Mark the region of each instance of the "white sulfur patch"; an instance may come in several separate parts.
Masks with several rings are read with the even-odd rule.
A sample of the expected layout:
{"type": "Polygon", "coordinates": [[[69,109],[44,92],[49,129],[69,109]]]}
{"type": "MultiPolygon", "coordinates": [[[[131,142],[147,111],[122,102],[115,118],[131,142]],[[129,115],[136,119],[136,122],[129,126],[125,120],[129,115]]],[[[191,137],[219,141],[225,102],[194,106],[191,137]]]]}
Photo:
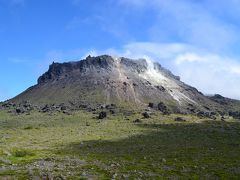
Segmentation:
{"type": "Polygon", "coordinates": [[[117,57],[114,57],[114,61],[116,61],[117,70],[119,75],[119,79],[120,81],[124,81],[128,79],[127,78],[122,71],[121,64],[120,63],[121,59],[117,57]]]}
{"type": "Polygon", "coordinates": [[[146,59],[148,66],[148,70],[139,76],[149,81],[150,82],[154,85],[159,85],[163,86],[174,99],[180,103],[178,104],[182,104],[182,102],[186,102],[197,103],[191,99],[181,92],[182,89],[174,80],[167,77],[159,71],[154,68],[154,64],[151,60],[147,59],[146,59]]]}
{"type": "MultiPolygon", "coordinates": [[[[119,76],[119,80],[122,84],[124,82],[129,82],[128,78],[127,77],[124,72],[124,71],[121,66],[121,58],[114,57],[114,61],[116,62],[116,66],[119,76]]],[[[130,85],[128,90],[129,90],[131,94],[133,99],[134,99],[136,103],[140,104],[141,102],[138,98],[132,85],[130,85]]]]}

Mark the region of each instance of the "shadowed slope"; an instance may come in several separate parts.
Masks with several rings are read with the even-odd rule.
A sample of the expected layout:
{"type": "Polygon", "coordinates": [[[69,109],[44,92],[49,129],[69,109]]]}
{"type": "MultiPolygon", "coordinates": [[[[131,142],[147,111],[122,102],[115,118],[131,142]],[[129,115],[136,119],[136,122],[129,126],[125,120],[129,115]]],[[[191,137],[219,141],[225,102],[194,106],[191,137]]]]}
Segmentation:
{"type": "Polygon", "coordinates": [[[240,123],[234,122],[222,122],[206,121],[201,123],[185,124],[143,124],[139,125],[144,129],[142,134],[131,136],[125,139],[106,141],[97,140],[95,141],[86,141],[78,144],[76,143],[67,145],[63,148],[60,147],[59,153],[68,153],[74,156],[78,155],[82,157],[89,156],[96,160],[97,159],[106,164],[117,164],[114,169],[118,169],[118,174],[131,174],[132,178],[142,176],[142,178],[177,177],[189,177],[213,179],[222,178],[236,178],[240,176],[240,160],[239,156],[240,146],[239,139],[240,123]]]}

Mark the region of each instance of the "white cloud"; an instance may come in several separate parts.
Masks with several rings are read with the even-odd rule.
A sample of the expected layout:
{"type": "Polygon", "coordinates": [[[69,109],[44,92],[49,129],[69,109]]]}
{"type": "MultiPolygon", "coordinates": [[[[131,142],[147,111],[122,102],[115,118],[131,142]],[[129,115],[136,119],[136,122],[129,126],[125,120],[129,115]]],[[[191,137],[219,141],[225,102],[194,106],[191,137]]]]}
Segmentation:
{"type": "Polygon", "coordinates": [[[230,11],[230,7],[233,9],[240,9],[235,7],[238,1],[234,0],[230,0],[230,4],[226,5],[228,3],[221,1],[206,1],[202,2],[187,0],[175,1],[177,0],[154,0],[150,1],[146,0],[133,0],[135,1],[120,0],[120,5],[124,5],[127,7],[131,6],[131,7],[144,10],[148,9],[151,12],[155,12],[157,15],[155,22],[149,29],[149,34],[151,41],[158,42],[179,42],[191,44],[198,47],[211,49],[211,51],[221,52],[224,50],[229,50],[236,43],[240,41],[238,37],[239,28],[232,23],[221,16],[221,12],[230,11]],[[216,13],[217,10],[213,8],[208,8],[208,6],[214,7],[218,7],[219,13],[216,13]],[[225,7],[229,7],[226,11],[225,7]]]}
{"type": "Polygon", "coordinates": [[[175,62],[178,66],[179,65],[183,63],[199,62],[208,62],[209,60],[214,61],[212,60],[218,59],[218,56],[214,55],[210,55],[200,56],[198,54],[192,53],[184,53],[186,54],[181,54],[176,57],[175,62]]]}
{"type": "Polygon", "coordinates": [[[229,97],[240,99],[240,94],[238,90],[240,87],[240,63],[235,59],[224,57],[214,54],[204,55],[198,54],[194,54],[195,60],[188,56],[184,54],[177,56],[174,62],[175,62],[174,69],[182,78],[185,82],[192,85],[196,87],[205,93],[209,94],[213,94],[218,93],[223,95],[229,97]],[[183,61],[179,61],[179,56],[181,56],[182,60],[183,61]]]}

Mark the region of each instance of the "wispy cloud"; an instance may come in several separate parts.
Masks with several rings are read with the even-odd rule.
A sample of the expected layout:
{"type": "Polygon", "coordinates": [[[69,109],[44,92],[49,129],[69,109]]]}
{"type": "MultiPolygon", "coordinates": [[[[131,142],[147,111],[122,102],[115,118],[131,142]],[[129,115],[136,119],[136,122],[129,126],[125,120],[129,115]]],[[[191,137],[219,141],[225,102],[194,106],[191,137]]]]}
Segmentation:
{"type": "MultiPolygon", "coordinates": [[[[240,16],[240,1],[236,0],[231,0],[227,1],[223,0],[200,1],[192,0],[141,0],[106,0],[104,3],[104,7],[94,6],[89,7],[93,13],[85,18],[74,17],[67,26],[69,28],[79,27],[79,24],[89,25],[89,21],[95,28],[96,26],[103,31],[113,35],[125,43],[135,41],[161,42],[189,44],[199,48],[209,49],[212,52],[224,54],[236,53],[240,54],[235,48],[240,46],[240,37],[238,36],[240,29],[240,24],[239,20],[240,16]]],[[[83,0],[72,0],[72,3],[79,6],[83,4],[83,0]]]]}
{"type": "Polygon", "coordinates": [[[226,3],[226,1],[208,1],[200,2],[192,0],[184,0],[180,1],[172,0],[164,1],[166,0],[154,0],[150,1],[144,0],[133,0],[135,1],[120,0],[120,5],[128,7],[130,6],[134,8],[145,10],[148,9],[157,13],[157,17],[155,21],[154,25],[149,28],[149,35],[152,41],[156,42],[156,41],[160,42],[164,41],[171,42],[175,41],[185,43],[192,44],[195,46],[212,49],[210,50],[215,51],[229,50],[228,48],[240,41],[237,35],[240,29],[231,21],[227,21],[223,16],[222,18],[221,9],[223,12],[232,10],[234,8],[237,12],[239,1],[231,0],[226,3]],[[217,14],[217,10],[213,8],[208,8],[208,6],[212,7],[216,7],[216,4],[219,10],[217,14]],[[225,9],[226,7],[230,7],[226,10],[225,9]]]}
{"type": "Polygon", "coordinates": [[[215,54],[201,54],[193,53],[190,55],[186,53],[178,56],[173,60],[176,64],[173,64],[175,71],[178,72],[185,82],[197,87],[205,93],[211,93],[209,94],[219,93],[225,96],[240,99],[240,95],[238,90],[240,87],[239,83],[240,75],[240,64],[238,59],[220,56],[215,54]]]}

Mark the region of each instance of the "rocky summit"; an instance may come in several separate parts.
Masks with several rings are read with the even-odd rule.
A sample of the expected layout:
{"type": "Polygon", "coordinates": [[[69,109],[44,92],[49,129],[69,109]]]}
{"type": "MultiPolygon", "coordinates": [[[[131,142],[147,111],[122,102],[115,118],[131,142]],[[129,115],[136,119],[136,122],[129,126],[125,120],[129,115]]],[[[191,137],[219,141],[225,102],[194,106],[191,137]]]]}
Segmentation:
{"type": "Polygon", "coordinates": [[[221,98],[208,97],[204,95],[196,89],[180,81],[180,77],[174,75],[168,70],[164,68],[158,63],[143,59],[134,60],[129,58],[119,57],[118,58],[107,55],[95,57],[88,56],[86,59],[76,62],[58,63],[53,62],[50,66],[48,71],[39,77],[37,85],[31,87],[10,101],[14,103],[29,102],[37,105],[50,104],[69,104],[77,106],[84,105],[106,105],[115,104],[122,107],[147,108],[147,107],[159,109],[163,111],[171,111],[185,113],[191,113],[211,111],[223,112],[227,106],[233,108],[238,101],[234,102],[225,99],[223,104],[221,98]]]}

